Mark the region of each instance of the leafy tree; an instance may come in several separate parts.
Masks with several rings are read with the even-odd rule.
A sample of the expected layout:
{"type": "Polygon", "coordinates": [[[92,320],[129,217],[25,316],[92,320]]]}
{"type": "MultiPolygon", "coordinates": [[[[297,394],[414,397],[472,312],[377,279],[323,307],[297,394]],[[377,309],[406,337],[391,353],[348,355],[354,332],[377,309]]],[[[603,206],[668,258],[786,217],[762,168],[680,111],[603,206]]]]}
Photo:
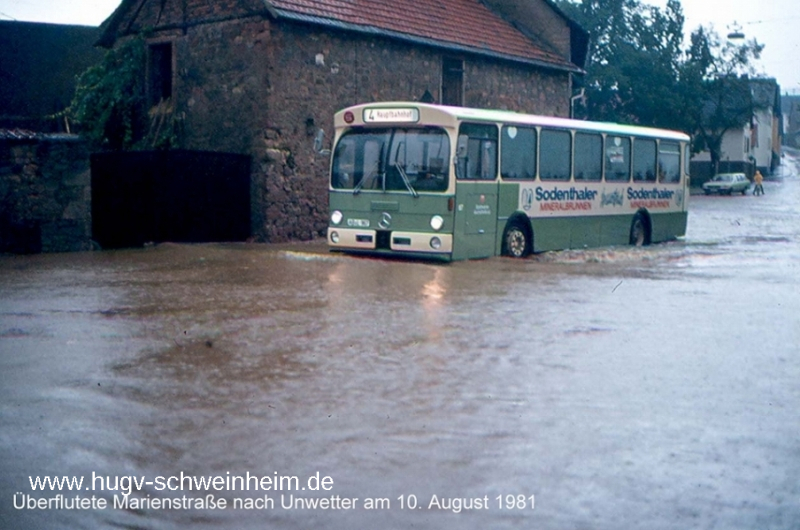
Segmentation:
{"type": "Polygon", "coordinates": [[[637,0],[556,0],[559,7],[589,31],[592,38],[586,73],[582,81],[586,96],[586,103],[582,113],[575,114],[588,119],[640,124],[680,130],[696,135],[695,151],[709,148],[713,161],[718,162],[722,137],[727,131],[747,123],[752,115],[753,108],[746,74],[752,74],[752,61],[758,58],[763,47],[754,41],[737,44],[722,41],[717,35],[701,27],[692,33],[688,49],[683,49],[684,17],[679,0],[669,0],[664,9],[644,5],[637,0]]]}
{"type": "Polygon", "coordinates": [[[687,100],[686,113],[690,120],[691,130],[695,135],[694,150],[698,152],[708,148],[714,172],[718,171],[721,155],[722,138],[729,131],[740,128],[751,120],[755,107],[750,84],[750,77],[754,72],[752,61],[759,58],[764,46],[753,40],[738,44],[727,41],[723,42],[716,34],[701,27],[691,34],[691,42],[685,62],[681,66],[683,91],[688,94],[695,94],[694,98],[687,100]]]}
{"type": "Polygon", "coordinates": [[[590,119],[683,129],[680,110],[683,103],[678,90],[679,78],[678,67],[681,61],[684,17],[678,0],[670,0],[664,10],[653,6],[644,6],[637,0],[584,0],[580,1],[558,0],[559,6],[588,30],[592,38],[586,75],[583,81],[586,97],[586,105],[582,116],[590,119]]]}

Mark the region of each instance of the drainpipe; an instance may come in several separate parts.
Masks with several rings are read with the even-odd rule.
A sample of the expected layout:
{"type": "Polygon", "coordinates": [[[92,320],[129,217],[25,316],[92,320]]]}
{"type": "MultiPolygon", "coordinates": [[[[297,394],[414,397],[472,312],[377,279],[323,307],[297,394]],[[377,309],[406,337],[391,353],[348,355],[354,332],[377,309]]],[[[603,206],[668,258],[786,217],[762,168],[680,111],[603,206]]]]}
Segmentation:
{"type": "Polygon", "coordinates": [[[574,105],[576,100],[579,99],[583,100],[585,95],[585,88],[581,88],[579,94],[575,95],[570,98],[570,119],[574,118],[574,105]]]}

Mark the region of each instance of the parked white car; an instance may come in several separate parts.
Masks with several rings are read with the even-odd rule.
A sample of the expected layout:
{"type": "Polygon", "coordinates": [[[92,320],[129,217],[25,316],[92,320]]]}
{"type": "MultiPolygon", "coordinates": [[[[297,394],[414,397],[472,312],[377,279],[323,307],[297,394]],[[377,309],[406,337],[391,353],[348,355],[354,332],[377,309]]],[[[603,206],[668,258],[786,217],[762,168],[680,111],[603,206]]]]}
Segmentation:
{"type": "Polygon", "coordinates": [[[730,195],[736,192],[746,193],[751,184],[745,173],[722,173],[716,175],[710,180],[704,183],[702,187],[706,195],[713,193],[725,194],[730,195]]]}

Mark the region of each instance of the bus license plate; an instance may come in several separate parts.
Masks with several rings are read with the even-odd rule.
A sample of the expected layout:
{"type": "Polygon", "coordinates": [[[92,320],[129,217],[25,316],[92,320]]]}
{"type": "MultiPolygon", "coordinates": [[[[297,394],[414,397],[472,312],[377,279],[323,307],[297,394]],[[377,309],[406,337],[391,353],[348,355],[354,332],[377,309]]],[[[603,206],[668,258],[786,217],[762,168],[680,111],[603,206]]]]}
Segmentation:
{"type": "Polygon", "coordinates": [[[370,221],[367,219],[348,219],[346,224],[350,227],[353,227],[366,228],[370,226],[370,221]]]}

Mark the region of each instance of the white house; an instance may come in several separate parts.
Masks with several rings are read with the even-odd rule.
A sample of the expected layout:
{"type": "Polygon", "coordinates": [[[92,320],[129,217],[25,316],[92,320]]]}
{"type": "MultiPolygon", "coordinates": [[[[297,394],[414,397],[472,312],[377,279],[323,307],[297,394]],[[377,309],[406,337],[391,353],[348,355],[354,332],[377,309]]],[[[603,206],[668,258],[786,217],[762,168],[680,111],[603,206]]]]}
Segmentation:
{"type": "MultiPolygon", "coordinates": [[[[722,140],[720,158],[719,172],[743,172],[751,177],[756,168],[765,175],[772,173],[780,161],[780,148],[782,132],[780,90],[775,79],[751,79],[749,83],[753,106],[753,113],[748,122],[744,123],[739,127],[726,132],[722,140]]],[[[694,186],[710,177],[712,173],[710,152],[704,151],[692,156],[692,171],[694,186]]]]}
{"type": "MultiPolygon", "coordinates": [[[[749,122],[736,129],[726,132],[722,139],[719,172],[725,173],[730,172],[744,172],[751,175],[754,171],[753,164],[754,151],[753,144],[753,129],[749,122]]],[[[706,150],[696,154],[692,158],[692,163],[695,168],[701,165],[711,165],[710,151],[706,150]]],[[[693,169],[692,174],[696,174],[693,169]]]]}

